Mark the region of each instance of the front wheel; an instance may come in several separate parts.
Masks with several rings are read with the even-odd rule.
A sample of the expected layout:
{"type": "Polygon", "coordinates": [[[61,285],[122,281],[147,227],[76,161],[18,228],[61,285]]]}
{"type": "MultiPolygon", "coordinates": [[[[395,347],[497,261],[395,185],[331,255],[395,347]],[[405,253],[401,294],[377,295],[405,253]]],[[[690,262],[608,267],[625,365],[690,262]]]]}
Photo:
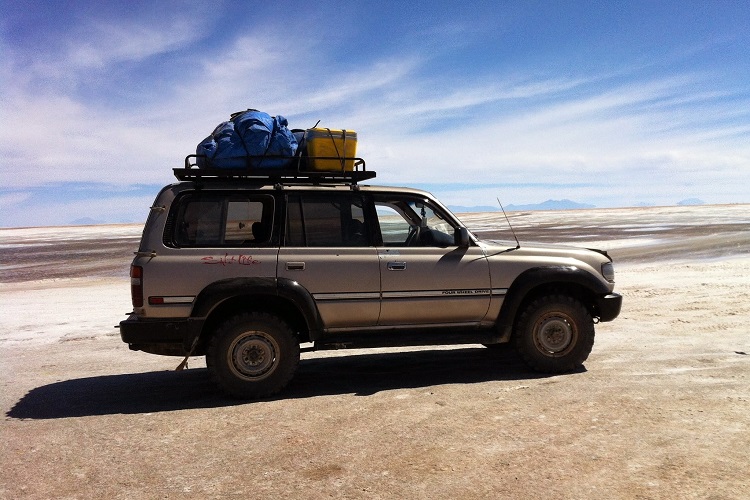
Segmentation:
{"type": "Polygon", "coordinates": [[[262,313],[247,313],[235,316],[224,323],[217,329],[209,344],[206,357],[207,367],[211,378],[220,388],[231,396],[243,399],[259,398],[277,393],[292,379],[300,359],[299,345],[293,333],[286,323],[273,315],[262,313]]]}
{"type": "Polygon", "coordinates": [[[592,317],[586,308],[576,299],[563,295],[551,295],[539,298],[531,302],[521,313],[514,332],[515,346],[521,357],[529,366],[538,371],[549,373],[559,373],[568,372],[580,367],[587,358],[593,348],[595,331],[592,317]]]}

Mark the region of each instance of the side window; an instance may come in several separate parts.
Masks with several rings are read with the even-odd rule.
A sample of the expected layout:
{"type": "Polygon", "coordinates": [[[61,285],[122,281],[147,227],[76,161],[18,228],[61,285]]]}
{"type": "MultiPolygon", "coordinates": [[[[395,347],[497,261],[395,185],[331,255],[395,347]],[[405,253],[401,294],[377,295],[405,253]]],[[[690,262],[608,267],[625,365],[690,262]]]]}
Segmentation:
{"type": "Polygon", "coordinates": [[[266,195],[243,195],[211,193],[195,193],[182,197],[177,203],[177,210],[170,215],[164,242],[170,246],[183,247],[226,247],[263,246],[270,243],[273,223],[273,197],[266,195]]]}
{"type": "Polygon", "coordinates": [[[221,238],[222,204],[221,200],[210,200],[196,199],[186,201],[178,219],[178,231],[176,242],[178,246],[200,246],[217,245],[221,238]]]}
{"type": "Polygon", "coordinates": [[[407,246],[407,242],[415,224],[401,214],[395,206],[386,204],[376,203],[376,208],[383,244],[386,246],[407,246]]]}
{"type": "Polygon", "coordinates": [[[253,200],[245,199],[233,200],[229,199],[227,206],[227,215],[225,223],[225,243],[230,244],[240,244],[251,243],[255,246],[264,244],[270,240],[271,230],[270,217],[264,217],[264,209],[266,205],[260,200],[253,200]]]}
{"type": "Polygon", "coordinates": [[[285,246],[320,247],[361,247],[370,245],[370,240],[364,216],[363,201],[359,196],[340,195],[334,196],[323,196],[312,194],[288,195],[287,208],[287,218],[285,240],[285,246]]]}
{"type": "Polygon", "coordinates": [[[384,246],[446,247],[455,245],[454,227],[439,210],[434,209],[431,205],[423,200],[407,197],[378,197],[375,204],[382,238],[384,246]]]}

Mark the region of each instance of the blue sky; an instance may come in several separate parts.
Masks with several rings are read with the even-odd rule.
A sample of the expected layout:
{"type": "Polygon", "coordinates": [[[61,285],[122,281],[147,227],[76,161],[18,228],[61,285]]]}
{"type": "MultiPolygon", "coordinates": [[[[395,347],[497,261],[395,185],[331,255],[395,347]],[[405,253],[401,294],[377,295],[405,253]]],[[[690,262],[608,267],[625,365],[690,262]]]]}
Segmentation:
{"type": "Polygon", "coordinates": [[[378,174],[377,183],[428,188],[450,205],[495,205],[495,198],[516,205],[566,198],[603,207],[674,204],[689,197],[712,203],[748,203],[750,174],[750,1],[591,1],[332,2],[236,1],[123,2],[3,1],[0,30],[0,226],[57,225],[85,217],[108,222],[143,221],[159,187],[174,180],[172,172],[206,135],[232,112],[251,107],[286,116],[294,129],[315,125],[357,130],[360,154],[378,174]]]}

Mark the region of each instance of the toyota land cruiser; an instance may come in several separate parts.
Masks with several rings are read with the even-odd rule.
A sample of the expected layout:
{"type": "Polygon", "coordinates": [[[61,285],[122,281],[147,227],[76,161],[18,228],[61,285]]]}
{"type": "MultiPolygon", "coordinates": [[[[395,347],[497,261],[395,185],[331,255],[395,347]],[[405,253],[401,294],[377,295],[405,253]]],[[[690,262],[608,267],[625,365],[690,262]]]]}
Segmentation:
{"type": "Polygon", "coordinates": [[[130,271],[133,311],[120,325],[122,339],[132,349],[161,355],[192,356],[205,355],[210,377],[229,395],[240,398],[264,397],[280,391],[293,377],[302,351],[349,348],[477,343],[489,346],[512,343],[528,366],[544,372],[561,373],[580,367],[593,348],[595,322],[613,320],[620,312],[622,297],[614,292],[613,260],[603,251],[561,247],[535,247],[478,240],[448,209],[427,192],[414,189],[363,185],[375,172],[308,173],[277,171],[249,173],[242,171],[191,168],[186,160],[186,169],[174,169],[179,182],[162,188],[151,210],[130,271]]]}

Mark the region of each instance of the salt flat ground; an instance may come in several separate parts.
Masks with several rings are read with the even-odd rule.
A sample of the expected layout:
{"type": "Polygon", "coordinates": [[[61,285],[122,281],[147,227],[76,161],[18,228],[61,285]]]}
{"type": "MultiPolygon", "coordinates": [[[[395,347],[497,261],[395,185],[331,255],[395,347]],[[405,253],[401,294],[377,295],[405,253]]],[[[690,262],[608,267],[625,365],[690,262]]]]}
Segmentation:
{"type": "MultiPolygon", "coordinates": [[[[174,373],[178,359],[127,351],[113,326],[129,311],[128,265],[142,228],[135,225],[70,228],[0,229],[0,409],[5,417],[0,425],[0,498],[578,498],[749,498],[750,486],[750,205],[732,205],[517,213],[508,214],[521,241],[561,242],[607,249],[617,262],[617,290],[624,295],[624,309],[617,321],[597,326],[597,341],[583,371],[549,377],[529,371],[511,353],[491,351],[480,346],[379,349],[304,354],[296,379],[281,397],[243,404],[218,395],[207,380],[203,360],[193,359],[188,370],[174,373]]],[[[462,214],[461,219],[481,237],[512,239],[501,213],[462,214]]]]}

